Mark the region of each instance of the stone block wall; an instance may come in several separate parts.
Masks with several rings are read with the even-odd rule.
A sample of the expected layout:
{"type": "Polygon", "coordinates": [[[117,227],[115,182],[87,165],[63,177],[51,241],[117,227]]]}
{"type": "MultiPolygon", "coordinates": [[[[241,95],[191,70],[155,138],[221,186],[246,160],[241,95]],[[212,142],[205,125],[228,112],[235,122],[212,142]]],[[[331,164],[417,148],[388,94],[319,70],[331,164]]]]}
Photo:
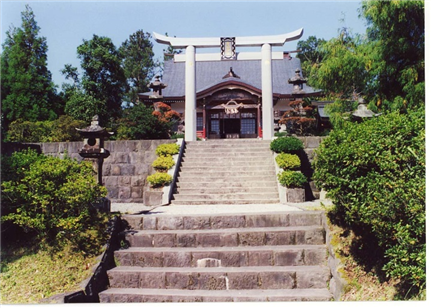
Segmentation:
{"type": "MultiPolygon", "coordinates": [[[[158,145],[165,143],[173,143],[177,140],[168,139],[166,140],[139,140],[105,141],[105,148],[110,151],[110,156],[104,161],[102,181],[108,190],[108,198],[115,203],[124,203],[129,202],[143,203],[143,193],[146,188],[146,177],[155,172],[151,165],[156,158],[155,150],[158,145]]],[[[8,155],[17,150],[21,150],[29,147],[33,148],[42,153],[62,158],[66,155],[81,162],[82,158],[78,153],[84,143],[80,142],[64,142],[42,143],[29,144],[15,143],[8,143],[2,144],[2,155],[8,155]]],[[[301,158],[306,166],[305,174],[312,173],[310,163],[314,158],[316,149],[325,137],[297,137],[304,142],[304,151],[307,157],[301,158]]],[[[310,183],[313,187],[315,183],[310,183]]]]}
{"type": "MultiPolygon", "coordinates": [[[[155,172],[151,165],[156,158],[155,150],[158,145],[166,143],[173,143],[177,141],[169,139],[167,140],[139,140],[105,141],[105,149],[110,150],[110,156],[104,162],[102,180],[108,191],[108,197],[112,202],[121,203],[130,202],[143,203],[143,192],[147,184],[146,179],[148,175],[155,172]]],[[[41,143],[31,144],[9,143],[2,144],[2,154],[7,155],[17,150],[21,150],[30,147],[44,154],[62,158],[66,155],[81,162],[82,158],[78,153],[84,142],[54,142],[52,143],[41,143]]]]}

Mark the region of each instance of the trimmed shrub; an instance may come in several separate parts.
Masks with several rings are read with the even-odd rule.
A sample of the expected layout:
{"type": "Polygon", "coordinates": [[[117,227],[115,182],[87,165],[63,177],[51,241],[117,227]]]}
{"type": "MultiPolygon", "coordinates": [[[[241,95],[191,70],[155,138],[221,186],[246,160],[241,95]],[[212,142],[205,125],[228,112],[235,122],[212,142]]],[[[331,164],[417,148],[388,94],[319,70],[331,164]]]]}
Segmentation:
{"type": "Polygon", "coordinates": [[[287,132],[275,132],[274,135],[276,137],[283,137],[287,136],[287,132]]]}
{"type": "Polygon", "coordinates": [[[299,172],[288,170],[289,171],[284,171],[278,174],[278,179],[281,185],[282,185],[288,188],[301,188],[308,182],[307,179],[304,174],[303,174],[299,172]]]}
{"type": "Polygon", "coordinates": [[[175,143],[170,143],[172,144],[163,144],[159,145],[156,149],[156,154],[159,156],[171,156],[179,153],[180,147],[179,145],[175,143]]]}
{"type": "Polygon", "coordinates": [[[393,113],[369,120],[359,124],[345,122],[343,130],[335,130],[325,139],[316,152],[317,158],[314,162],[316,184],[326,190],[334,205],[330,213],[332,222],[354,232],[361,241],[361,249],[367,252],[366,260],[373,266],[381,267],[388,277],[399,278],[409,289],[413,287],[419,289],[425,286],[425,114],[424,109],[406,114],[393,113]]]}
{"type": "Polygon", "coordinates": [[[152,167],[154,167],[157,171],[162,172],[166,172],[175,165],[175,163],[172,157],[173,156],[167,155],[169,156],[161,156],[159,157],[153,162],[152,167]]]}
{"type": "Polygon", "coordinates": [[[298,169],[301,165],[300,159],[298,155],[285,153],[281,153],[277,155],[275,159],[279,167],[285,170],[293,170],[298,169]]]}
{"type": "Polygon", "coordinates": [[[280,137],[276,139],[273,140],[270,145],[270,149],[275,152],[278,153],[294,153],[304,148],[302,141],[295,137],[289,136],[291,137],[280,137]]]}
{"type": "Polygon", "coordinates": [[[171,183],[173,179],[172,176],[166,173],[164,173],[156,172],[156,173],[151,175],[147,177],[147,181],[152,185],[150,186],[154,188],[161,187],[167,185],[171,183]]]}
{"type": "Polygon", "coordinates": [[[21,153],[15,153],[8,159],[11,167],[22,166],[15,175],[7,174],[8,180],[2,183],[2,223],[11,223],[21,228],[26,232],[33,232],[42,246],[52,247],[59,249],[67,245],[90,254],[98,254],[106,239],[106,231],[107,215],[98,212],[93,204],[108,193],[105,187],[99,186],[94,176],[94,172],[91,164],[87,162],[79,163],[68,158],[62,160],[54,157],[38,155],[31,151],[21,153]]]}

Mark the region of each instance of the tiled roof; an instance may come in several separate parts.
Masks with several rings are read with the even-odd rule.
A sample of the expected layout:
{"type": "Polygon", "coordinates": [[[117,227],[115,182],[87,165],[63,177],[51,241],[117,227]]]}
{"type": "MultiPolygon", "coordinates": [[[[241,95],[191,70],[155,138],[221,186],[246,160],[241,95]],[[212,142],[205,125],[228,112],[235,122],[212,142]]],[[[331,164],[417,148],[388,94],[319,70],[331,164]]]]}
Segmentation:
{"type": "MultiPolygon", "coordinates": [[[[196,62],[196,91],[197,93],[216,85],[230,80],[244,83],[258,89],[261,89],[261,60],[224,60],[222,61],[208,61],[196,62]],[[222,79],[229,72],[231,67],[233,71],[239,78],[231,77],[222,79]]],[[[273,94],[291,94],[293,89],[293,85],[288,83],[288,79],[295,76],[295,69],[300,68],[300,60],[297,58],[285,58],[281,60],[272,60],[273,90],[273,94]]],[[[168,85],[163,91],[163,97],[180,97],[185,95],[185,62],[175,62],[173,60],[165,62],[164,71],[162,82],[168,85]]],[[[319,91],[304,84],[303,89],[305,94],[311,94],[319,91]]]]}

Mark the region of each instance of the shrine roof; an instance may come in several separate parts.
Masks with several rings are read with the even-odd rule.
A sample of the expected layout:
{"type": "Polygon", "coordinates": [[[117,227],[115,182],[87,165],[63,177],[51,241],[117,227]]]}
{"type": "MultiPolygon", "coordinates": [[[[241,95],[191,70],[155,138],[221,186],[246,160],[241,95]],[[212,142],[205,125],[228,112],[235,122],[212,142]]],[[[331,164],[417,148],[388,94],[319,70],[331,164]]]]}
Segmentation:
{"type": "MultiPolygon", "coordinates": [[[[261,90],[261,60],[224,60],[222,61],[196,61],[196,92],[198,93],[214,86],[225,83],[228,81],[235,81],[252,87],[261,90]],[[223,78],[231,69],[240,78],[231,77],[227,78],[223,78]]],[[[281,59],[272,60],[273,88],[273,93],[285,95],[291,94],[293,90],[293,85],[288,83],[288,79],[295,77],[295,69],[301,69],[300,59],[296,58],[285,58],[281,59]]],[[[163,91],[163,97],[181,97],[185,95],[185,62],[175,62],[172,60],[165,62],[163,78],[163,83],[168,85],[163,91]]],[[[304,94],[312,94],[320,91],[308,86],[304,83],[303,88],[304,94]]],[[[145,95],[148,93],[141,93],[145,95]]]]}

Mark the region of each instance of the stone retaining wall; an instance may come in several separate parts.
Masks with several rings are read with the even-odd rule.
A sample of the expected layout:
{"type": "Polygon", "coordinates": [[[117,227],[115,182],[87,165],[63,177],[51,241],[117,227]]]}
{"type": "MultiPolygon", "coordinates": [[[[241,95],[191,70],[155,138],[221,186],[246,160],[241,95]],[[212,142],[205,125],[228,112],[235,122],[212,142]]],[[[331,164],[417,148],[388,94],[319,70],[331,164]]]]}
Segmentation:
{"type": "MultiPolygon", "coordinates": [[[[108,198],[113,202],[120,203],[124,202],[143,203],[143,192],[146,184],[146,177],[155,172],[151,165],[156,158],[155,150],[158,145],[166,143],[173,143],[177,140],[168,139],[166,140],[141,140],[105,141],[105,148],[110,151],[110,156],[104,161],[102,181],[108,190],[108,198]]],[[[82,162],[82,158],[78,153],[84,142],[55,142],[53,143],[37,143],[33,144],[11,143],[2,144],[2,155],[7,155],[17,150],[21,150],[30,147],[44,154],[62,158],[67,155],[72,158],[82,162]]]]}
{"type": "MultiPolygon", "coordinates": [[[[146,177],[155,172],[151,165],[156,158],[155,150],[158,145],[165,143],[173,143],[177,140],[168,139],[166,140],[139,140],[105,141],[105,148],[110,151],[111,155],[105,161],[103,167],[103,175],[102,180],[108,191],[108,198],[115,203],[127,203],[125,202],[139,203],[143,203],[143,193],[146,188],[146,177]]],[[[17,150],[21,150],[30,147],[42,153],[62,158],[66,155],[81,162],[82,158],[78,153],[84,142],[54,142],[52,143],[36,143],[32,144],[12,143],[8,143],[2,144],[2,155],[7,155],[17,150]]],[[[310,161],[314,158],[314,152],[324,137],[297,137],[304,142],[304,150],[310,161]]]]}

